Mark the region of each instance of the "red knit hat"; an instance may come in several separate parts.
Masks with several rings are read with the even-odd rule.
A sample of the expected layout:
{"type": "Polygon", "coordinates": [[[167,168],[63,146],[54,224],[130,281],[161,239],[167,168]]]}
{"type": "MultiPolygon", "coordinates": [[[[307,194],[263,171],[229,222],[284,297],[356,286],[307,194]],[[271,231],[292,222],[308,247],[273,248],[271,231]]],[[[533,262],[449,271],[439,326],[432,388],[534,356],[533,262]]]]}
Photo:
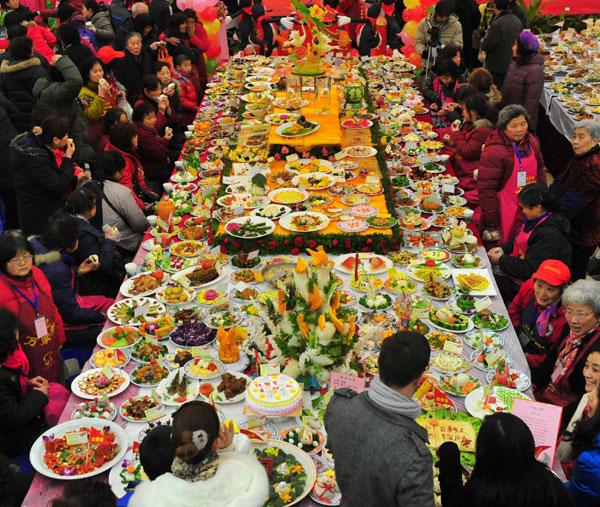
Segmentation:
{"type": "Polygon", "coordinates": [[[539,279],[553,286],[557,286],[566,285],[569,281],[571,277],[571,273],[567,265],[560,261],[552,259],[550,259],[543,262],[538,269],[533,275],[533,279],[539,279]]]}

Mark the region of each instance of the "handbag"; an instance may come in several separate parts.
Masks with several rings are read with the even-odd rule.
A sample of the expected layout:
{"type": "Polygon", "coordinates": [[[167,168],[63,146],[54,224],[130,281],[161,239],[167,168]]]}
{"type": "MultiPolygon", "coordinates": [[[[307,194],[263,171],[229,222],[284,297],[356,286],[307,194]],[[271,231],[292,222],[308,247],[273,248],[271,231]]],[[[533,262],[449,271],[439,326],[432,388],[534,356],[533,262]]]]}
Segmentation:
{"type": "Polygon", "coordinates": [[[154,203],[156,200],[155,195],[149,191],[141,187],[138,177],[138,170],[137,165],[133,171],[132,183],[132,187],[135,194],[139,199],[147,203],[154,203]]]}
{"type": "Polygon", "coordinates": [[[158,61],[166,63],[169,67],[169,71],[173,71],[174,67],[173,64],[173,59],[168,52],[166,48],[162,47],[158,47],[157,57],[158,61]]]}

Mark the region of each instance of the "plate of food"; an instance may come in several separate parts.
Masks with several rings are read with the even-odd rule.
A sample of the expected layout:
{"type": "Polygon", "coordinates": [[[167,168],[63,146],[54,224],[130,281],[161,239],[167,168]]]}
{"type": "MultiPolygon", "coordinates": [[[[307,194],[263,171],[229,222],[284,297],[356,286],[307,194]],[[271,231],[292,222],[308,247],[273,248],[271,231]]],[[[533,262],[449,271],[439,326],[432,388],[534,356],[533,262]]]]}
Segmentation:
{"type": "MultiPolygon", "coordinates": [[[[308,100],[302,99],[298,97],[293,97],[288,100],[284,97],[278,97],[271,102],[275,107],[280,108],[291,110],[298,110],[305,107],[309,104],[308,100]]],[[[300,118],[300,115],[297,116],[300,118]]]]}
{"type": "Polygon", "coordinates": [[[473,324],[469,318],[459,312],[455,312],[448,308],[449,307],[437,308],[433,307],[429,312],[428,318],[433,326],[439,329],[452,331],[456,333],[463,333],[473,329],[473,324]]]}
{"type": "Polygon", "coordinates": [[[499,361],[503,361],[509,368],[512,364],[512,358],[502,349],[494,347],[489,348],[482,348],[474,350],[470,355],[470,359],[477,369],[486,372],[494,369],[494,372],[499,361]]]}
{"type": "Polygon", "coordinates": [[[503,348],[504,342],[502,336],[495,332],[477,329],[465,334],[464,339],[465,344],[474,349],[493,348],[503,348]]]}
{"type": "Polygon", "coordinates": [[[147,422],[146,410],[163,407],[151,396],[146,395],[144,396],[129,397],[120,407],[120,414],[123,419],[129,422],[147,422]]]}
{"type": "MultiPolygon", "coordinates": [[[[413,281],[409,279],[404,276],[395,276],[395,277],[387,279],[384,284],[385,289],[394,294],[403,293],[412,293],[417,291],[417,285],[413,281]]],[[[399,274],[404,275],[403,272],[399,274]]]]}
{"type": "Polygon", "coordinates": [[[131,353],[132,358],[137,362],[145,364],[157,359],[161,356],[168,354],[168,348],[164,345],[153,340],[142,339],[135,344],[131,353]]]}
{"type": "Polygon", "coordinates": [[[483,387],[474,390],[465,398],[465,407],[470,415],[483,419],[486,415],[490,415],[497,412],[506,412],[511,413],[515,397],[516,398],[531,400],[531,398],[515,389],[510,389],[500,386],[494,386],[490,395],[486,396],[483,387]]]}
{"type": "Polygon", "coordinates": [[[433,368],[442,373],[459,373],[467,369],[469,365],[465,357],[461,355],[446,351],[441,351],[437,353],[433,353],[430,362],[433,368]]]}
{"type": "Polygon", "coordinates": [[[191,322],[180,325],[169,337],[169,341],[178,347],[188,348],[208,345],[216,339],[216,330],[209,327],[203,322],[191,322]]]}
{"type": "Polygon", "coordinates": [[[498,313],[492,312],[488,309],[486,309],[473,315],[472,320],[475,326],[481,329],[496,331],[501,331],[507,328],[509,324],[508,318],[498,313]]]}
{"type": "Polygon", "coordinates": [[[182,368],[180,368],[170,372],[168,376],[162,380],[156,389],[156,391],[163,404],[169,406],[179,406],[186,402],[194,400],[199,395],[199,384],[198,380],[189,378],[184,372],[182,368]]]}
{"type": "Polygon", "coordinates": [[[455,289],[450,285],[446,283],[438,277],[432,276],[425,283],[422,290],[424,295],[432,299],[442,301],[447,300],[455,293],[455,289]]]}
{"type": "MultiPolygon", "coordinates": [[[[379,273],[383,273],[393,266],[392,261],[384,256],[372,253],[358,253],[358,269],[359,273],[375,274],[379,273]]],[[[334,269],[346,274],[355,274],[357,254],[346,254],[336,257],[334,265],[334,269]]]]}
{"type": "Polygon", "coordinates": [[[471,295],[483,295],[496,296],[497,292],[494,285],[491,280],[488,270],[484,269],[479,269],[475,270],[469,269],[452,269],[452,277],[456,287],[466,287],[471,295]]]}
{"type": "Polygon", "coordinates": [[[383,282],[380,277],[364,275],[359,275],[357,280],[352,276],[350,280],[350,284],[353,289],[359,292],[366,292],[371,289],[368,288],[371,287],[376,291],[383,287],[383,282]]]}
{"type": "Polygon", "coordinates": [[[226,270],[222,267],[220,263],[209,259],[201,259],[197,265],[183,270],[172,276],[172,280],[181,283],[183,285],[196,290],[200,290],[204,288],[217,283],[223,279],[226,275],[226,270]]]}
{"type": "Polygon", "coordinates": [[[293,138],[305,136],[312,134],[318,130],[320,126],[319,123],[306,120],[304,116],[299,116],[296,121],[286,122],[277,127],[276,132],[280,137],[293,138]]]}
{"type": "Polygon", "coordinates": [[[97,339],[97,344],[104,348],[123,349],[131,347],[141,338],[141,336],[138,329],[133,327],[115,326],[116,327],[109,328],[100,333],[97,339]]]}
{"type": "Polygon", "coordinates": [[[101,368],[107,365],[107,364],[114,368],[122,368],[130,361],[130,357],[118,349],[103,348],[92,355],[89,361],[92,368],[101,368]]]}
{"type": "Polygon", "coordinates": [[[189,241],[181,241],[170,246],[169,251],[171,255],[187,258],[199,256],[204,250],[203,244],[198,241],[193,240],[189,241]]]}
{"type": "Polygon", "coordinates": [[[451,263],[455,268],[462,269],[477,269],[485,267],[486,263],[485,259],[477,255],[469,253],[458,255],[453,255],[451,259],[451,263]]]}
{"type": "Polygon", "coordinates": [[[325,228],[329,225],[330,219],[325,214],[308,211],[306,212],[297,212],[291,213],[281,218],[279,222],[280,226],[287,230],[294,232],[313,232],[321,230],[325,228]]]}
{"type": "Polygon", "coordinates": [[[403,229],[407,230],[412,231],[416,230],[423,231],[431,227],[430,221],[417,213],[407,213],[399,217],[398,225],[403,229]]]}
{"type": "Polygon", "coordinates": [[[337,228],[346,233],[358,233],[367,230],[369,226],[366,221],[358,219],[345,219],[347,220],[342,220],[337,224],[337,228]]]}
{"type": "Polygon", "coordinates": [[[420,282],[426,282],[432,279],[433,276],[444,280],[451,276],[451,270],[443,264],[432,260],[423,261],[417,260],[418,261],[413,261],[406,271],[409,277],[420,282]]]}
{"type": "Polygon", "coordinates": [[[373,298],[370,298],[366,295],[361,296],[359,299],[359,305],[363,310],[367,312],[378,311],[383,311],[388,309],[392,307],[393,302],[392,298],[386,293],[376,293],[373,298]]]}
{"type": "Polygon", "coordinates": [[[296,188],[290,187],[288,188],[284,187],[271,191],[268,195],[268,199],[273,202],[279,204],[287,205],[291,205],[301,203],[308,199],[310,194],[305,190],[301,190],[296,188]]]}
{"type": "Polygon", "coordinates": [[[105,374],[102,368],[95,368],[83,372],[74,379],[71,385],[71,389],[72,393],[81,398],[90,400],[105,395],[110,398],[117,395],[126,390],[130,383],[130,377],[126,372],[120,369],[112,369],[109,375],[105,374]]]}
{"type": "Polygon", "coordinates": [[[373,122],[370,120],[362,118],[346,118],[341,120],[341,127],[348,129],[365,129],[369,128],[373,126],[373,122]]]}
{"type": "Polygon", "coordinates": [[[73,480],[85,478],[97,475],[109,470],[124,457],[128,444],[128,437],[124,430],[116,423],[103,419],[78,419],[64,422],[49,429],[40,435],[31,448],[29,455],[30,462],[37,472],[52,479],[65,480],[73,480]],[[103,443],[94,443],[99,439],[103,443]]]}
{"type": "Polygon", "coordinates": [[[367,224],[371,227],[377,229],[384,229],[394,227],[397,223],[397,219],[393,217],[389,216],[379,215],[379,214],[375,216],[371,216],[366,219],[367,224]]]}
{"type": "Polygon", "coordinates": [[[402,250],[390,253],[387,254],[387,258],[393,262],[395,265],[408,266],[412,260],[416,260],[418,258],[418,254],[414,252],[409,252],[402,250]]]}
{"type": "Polygon", "coordinates": [[[157,385],[168,375],[169,371],[166,367],[162,366],[158,360],[153,360],[149,362],[141,365],[131,372],[131,379],[132,383],[141,387],[153,387],[157,385]]]}
{"type": "Polygon", "coordinates": [[[515,389],[521,392],[523,392],[530,388],[531,382],[528,376],[523,372],[504,366],[498,365],[496,369],[489,371],[486,377],[489,384],[496,385],[500,385],[511,389],[515,389]]]}
{"type": "Polygon", "coordinates": [[[87,400],[78,404],[74,411],[72,412],[71,419],[95,418],[99,419],[112,421],[116,417],[117,411],[116,407],[107,397],[102,397],[91,400],[87,400]]]}
{"type": "Polygon", "coordinates": [[[189,378],[200,380],[206,380],[215,378],[221,376],[225,371],[224,364],[215,359],[208,357],[196,357],[185,364],[184,371],[189,378]]]}
{"type": "Polygon", "coordinates": [[[364,146],[358,145],[360,146],[350,146],[344,149],[343,151],[346,156],[357,158],[366,158],[375,156],[377,154],[377,150],[373,147],[369,146],[364,146]]]}
{"type": "Polygon", "coordinates": [[[200,396],[207,401],[213,401],[219,404],[231,404],[245,401],[245,397],[246,387],[251,383],[252,379],[243,373],[235,372],[225,372],[217,378],[214,378],[200,385],[200,396]]]}
{"type": "Polygon", "coordinates": [[[472,315],[476,313],[475,303],[481,299],[467,294],[460,294],[450,299],[449,306],[451,310],[462,313],[466,315],[472,315]]]}
{"type": "Polygon", "coordinates": [[[329,188],[335,184],[334,178],[330,174],[319,172],[297,175],[292,180],[292,184],[298,186],[303,186],[307,190],[323,190],[329,188]]]}
{"type": "Polygon", "coordinates": [[[310,455],[316,455],[322,450],[326,440],[323,430],[322,431],[304,424],[304,426],[296,426],[284,429],[280,433],[280,440],[295,446],[310,455]]]}
{"type": "Polygon", "coordinates": [[[312,158],[308,159],[302,159],[288,163],[284,166],[287,171],[291,171],[297,174],[326,173],[330,173],[334,168],[334,164],[327,160],[312,158]]]}
{"type": "Polygon", "coordinates": [[[461,397],[466,396],[476,389],[481,387],[480,381],[475,377],[464,372],[451,375],[442,375],[440,379],[440,386],[442,390],[452,395],[461,397]]]}
{"type": "Polygon", "coordinates": [[[220,327],[229,328],[235,325],[240,319],[239,314],[233,312],[227,311],[223,311],[221,312],[217,312],[212,314],[206,318],[206,325],[214,329],[219,329],[220,327]]]}
{"type": "Polygon", "coordinates": [[[299,114],[287,113],[273,113],[265,116],[264,120],[273,125],[281,125],[283,124],[297,121],[300,116],[299,114]]]}
{"type": "Polygon", "coordinates": [[[395,316],[389,313],[375,312],[362,313],[360,321],[363,325],[368,325],[379,326],[382,328],[386,329],[391,326],[395,326],[397,320],[395,316]]]}
{"type": "Polygon", "coordinates": [[[432,331],[425,336],[429,343],[432,350],[440,351],[444,349],[446,342],[450,342],[455,344],[462,348],[462,342],[459,336],[455,335],[453,332],[438,330],[432,331]]]}
{"type": "Polygon", "coordinates": [[[120,291],[125,297],[137,297],[148,296],[157,291],[164,279],[164,274],[160,271],[156,271],[151,273],[141,273],[125,280],[121,286],[120,291]]]}
{"type": "Polygon", "coordinates": [[[269,440],[267,444],[255,446],[253,452],[258,459],[273,460],[272,472],[269,478],[269,491],[265,506],[281,505],[282,500],[279,492],[286,493],[287,506],[295,505],[309,494],[316,479],[316,466],[308,454],[290,443],[276,440],[269,440]]]}
{"type": "Polygon", "coordinates": [[[107,314],[108,318],[113,322],[125,326],[138,326],[144,323],[158,318],[164,315],[166,311],[165,305],[153,299],[145,297],[139,297],[135,298],[129,298],[116,302],[108,309],[107,314]]]}
{"type": "MultiPolygon", "coordinates": [[[[370,198],[363,194],[359,194],[351,193],[350,195],[346,195],[340,198],[341,203],[348,206],[352,206],[364,204],[368,204],[370,202],[370,198]]],[[[352,186],[353,189],[356,188],[352,186]]]]}
{"type": "Polygon", "coordinates": [[[420,258],[426,261],[434,261],[438,263],[446,262],[450,258],[450,254],[446,250],[439,248],[423,248],[420,252],[420,258]]]}
{"type": "Polygon", "coordinates": [[[374,196],[383,193],[383,188],[380,184],[364,183],[357,186],[356,189],[359,193],[364,194],[370,196],[374,196]]]}
{"type": "Polygon", "coordinates": [[[252,216],[248,217],[244,217],[236,218],[228,222],[225,226],[226,233],[234,237],[244,239],[255,239],[264,237],[270,235],[275,230],[276,226],[274,222],[270,219],[257,216],[252,216]]]}
{"type": "Polygon", "coordinates": [[[259,208],[255,209],[251,211],[250,216],[254,216],[271,220],[276,220],[287,214],[291,212],[291,210],[288,206],[275,204],[267,204],[269,205],[259,208]]]}
{"type": "Polygon", "coordinates": [[[109,481],[112,491],[116,498],[121,498],[134,489],[140,482],[150,480],[144,471],[139,459],[139,448],[134,449],[132,448],[126,452],[120,464],[112,467],[109,473],[109,481]]]}
{"type": "Polygon", "coordinates": [[[323,505],[334,506],[340,505],[342,498],[340,490],[335,477],[335,472],[330,469],[318,475],[312,490],[310,493],[310,498],[316,502],[323,505]]]}

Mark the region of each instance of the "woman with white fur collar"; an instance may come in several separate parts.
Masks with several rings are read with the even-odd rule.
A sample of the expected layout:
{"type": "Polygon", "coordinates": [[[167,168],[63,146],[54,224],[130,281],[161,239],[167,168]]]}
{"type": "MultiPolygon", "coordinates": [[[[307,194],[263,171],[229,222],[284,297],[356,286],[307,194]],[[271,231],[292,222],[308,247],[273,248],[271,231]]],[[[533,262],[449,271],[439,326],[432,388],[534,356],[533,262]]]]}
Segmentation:
{"type": "Polygon", "coordinates": [[[168,507],[176,505],[182,507],[262,507],[267,499],[269,486],[266,471],[253,455],[240,452],[224,452],[217,454],[217,449],[222,448],[228,449],[231,444],[231,434],[220,429],[220,422],[214,407],[202,401],[193,401],[182,406],[173,416],[172,435],[176,449],[176,455],[171,468],[171,473],[161,475],[156,480],[139,484],[129,503],[129,507],[139,507],[151,505],[155,507],[168,507]]]}

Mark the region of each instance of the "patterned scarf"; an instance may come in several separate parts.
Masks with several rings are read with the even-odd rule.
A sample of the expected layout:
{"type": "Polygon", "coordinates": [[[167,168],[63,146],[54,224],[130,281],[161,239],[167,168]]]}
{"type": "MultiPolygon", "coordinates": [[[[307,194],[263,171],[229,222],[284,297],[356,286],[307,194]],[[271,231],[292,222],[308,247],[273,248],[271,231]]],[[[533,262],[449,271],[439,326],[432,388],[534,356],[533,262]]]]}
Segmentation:
{"type": "MultiPolygon", "coordinates": [[[[576,358],[578,351],[582,347],[585,336],[577,338],[570,334],[563,349],[559,354],[558,359],[553,373],[557,371],[558,368],[562,368],[560,375],[556,378],[563,378],[569,370],[576,358]]],[[[589,332],[586,336],[597,331],[598,327],[597,325],[594,329],[589,332]]]]}
{"type": "Polygon", "coordinates": [[[536,326],[539,336],[542,337],[546,336],[547,331],[551,317],[555,317],[557,312],[557,304],[552,304],[544,309],[537,318],[536,322],[536,326]]]}
{"type": "Polygon", "coordinates": [[[197,464],[187,464],[176,456],[171,466],[171,472],[177,477],[188,482],[205,481],[212,478],[216,474],[218,466],[218,454],[212,450],[204,460],[197,464]]]}

